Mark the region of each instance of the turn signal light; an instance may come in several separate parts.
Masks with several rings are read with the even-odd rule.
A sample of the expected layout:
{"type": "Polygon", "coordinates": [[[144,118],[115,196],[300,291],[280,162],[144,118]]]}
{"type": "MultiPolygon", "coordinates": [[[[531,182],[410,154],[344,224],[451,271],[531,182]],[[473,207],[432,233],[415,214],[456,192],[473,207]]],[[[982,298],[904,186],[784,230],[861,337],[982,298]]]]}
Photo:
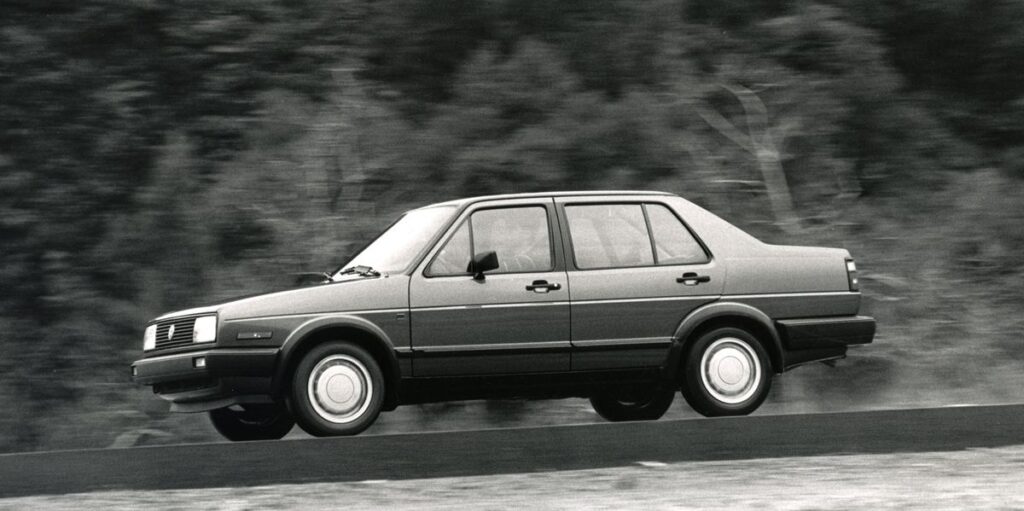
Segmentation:
{"type": "Polygon", "coordinates": [[[859,291],[859,285],[857,275],[857,270],[856,265],[853,259],[846,259],[846,268],[848,276],[849,287],[850,291],[859,291]]]}

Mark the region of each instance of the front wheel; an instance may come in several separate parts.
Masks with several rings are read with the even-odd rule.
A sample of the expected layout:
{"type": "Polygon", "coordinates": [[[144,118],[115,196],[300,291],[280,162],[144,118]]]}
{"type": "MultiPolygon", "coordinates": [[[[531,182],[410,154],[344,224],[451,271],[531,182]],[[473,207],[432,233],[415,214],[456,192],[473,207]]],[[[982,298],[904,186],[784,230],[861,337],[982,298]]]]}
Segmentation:
{"type": "Polygon", "coordinates": [[[626,389],[607,392],[591,397],[590,401],[595,411],[604,419],[615,422],[624,421],[649,420],[656,420],[663,416],[672,404],[676,392],[671,388],[658,386],[649,388],[626,389]]]}
{"type": "Polygon", "coordinates": [[[687,349],[683,370],[682,394],[693,409],[704,416],[728,416],[749,414],[758,408],[766,398],[771,384],[771,368],[766,351],[758,340],[748,332],[737,328],[727,327],[713,330],[702,335],[687,349]]]}
{"type": "Polygon", "coordinates": [[[317,436],[355,435],[369,427],[376,419],[382,407],[384,398],[384,379],[380,367],[370,354],[358,346],[345,342],[329,342],[314,347],[299,362],[293,375],[290,396],[292,409],[300,426],[308,433],[317,436]]]}
{"type": "Polygon", "coordinates": [[[223,436],[231,441],[274,440],[284,437],[293,427],[295,423],[284,407],[277,404],[246,404],[211,410],[209,416],[214,428],[223,436]]]}

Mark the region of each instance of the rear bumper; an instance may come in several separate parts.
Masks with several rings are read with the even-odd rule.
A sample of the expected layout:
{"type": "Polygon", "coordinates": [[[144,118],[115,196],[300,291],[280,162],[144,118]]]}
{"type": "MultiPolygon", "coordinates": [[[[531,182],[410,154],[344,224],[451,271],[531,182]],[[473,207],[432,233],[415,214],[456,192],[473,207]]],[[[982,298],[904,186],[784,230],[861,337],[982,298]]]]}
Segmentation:
{"type": "Polygon", "coordinates": [[[171,402],[171,410],[184,412],[203,411],[241,403],[270,402],[272,376],[279,352],[277,348],[262,349],[215,349],[161,356],[138,360],[132,364],[133,379],[136,383],[153,386],[154,393],[171,402]]]}
{"type": "Polygon", "coordinates": [[[865,316],[800,319],[781,320],[776,322],[779,333],[785,346],[791,350],[797,350],[830,347],[840,347],[856,344],[864,344],[871,343],[875,333],[876,323],[873,318],[865,316]]]}
{"type": "Polygon", "coordinates": [[[836,317],[776,320],[776,327],[785,349],[785,363],[786,369],[810,362],[840,358],[846,355],[847,346],[872,343],[877,326],[874,318],[863,316],[844,316],[836,317]]]}

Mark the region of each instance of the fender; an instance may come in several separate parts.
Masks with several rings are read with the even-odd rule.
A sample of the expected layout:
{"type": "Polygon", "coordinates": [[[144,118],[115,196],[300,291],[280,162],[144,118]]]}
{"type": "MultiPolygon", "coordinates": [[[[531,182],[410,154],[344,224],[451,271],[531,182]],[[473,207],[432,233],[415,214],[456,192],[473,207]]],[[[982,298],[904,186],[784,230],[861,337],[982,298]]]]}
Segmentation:
{"type": "Polygon", "coordinates": [[[758,323],[770,336],[768,349],[773,367],[776,371],[780,371],[783,366],[783,349],[781,340],[770,317],[759,309],[746,304],[724,301],[719,301],[697,308],[681,321],[673,336],[673,343],[666,366],[666,375],[671,377],[677,373],[680,366],[686,341],[693,332],[708,321],[721,317],[739,317],[758,323]]]}
{"type": "Polygon", "coordinates": [[[280,382],[287,377],[285,373],[290,364],[292,358],[304,342],[317,333],[328,329],[341,327],[358,329],[375,338],[386,347],[388,369],[388,373],[392,375],[392,381],[387,382],[389,388],[396,389],[400,373],[397,357],[393,343],[384,331],[373,323],[361,317],[349,314],[321,315],[302,324],[290,333],[281,346],[278,360],[273,379],[275,392],[280,392],[280,382]]]}

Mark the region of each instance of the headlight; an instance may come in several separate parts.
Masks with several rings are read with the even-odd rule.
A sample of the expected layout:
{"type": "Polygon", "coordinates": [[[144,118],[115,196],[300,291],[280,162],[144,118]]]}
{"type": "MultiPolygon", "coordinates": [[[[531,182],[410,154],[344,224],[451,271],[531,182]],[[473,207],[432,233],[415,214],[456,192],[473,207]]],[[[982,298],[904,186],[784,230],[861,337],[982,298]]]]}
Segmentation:
{"type": "Polygon", "coordinates": [[[146,351],[151,350],[155,348],[156,336],[156,330],[157,326],[155,325],[149,325],[145,330],[144,335],[143,350],[146,351]]]}
{"type": "Polygon", "coordinates": [[[204,316],[196,319],[193,328],[193,342],[196,343],[211,342],[215,341],[216,337],[217,320],[216,316],[204,316]]]}

